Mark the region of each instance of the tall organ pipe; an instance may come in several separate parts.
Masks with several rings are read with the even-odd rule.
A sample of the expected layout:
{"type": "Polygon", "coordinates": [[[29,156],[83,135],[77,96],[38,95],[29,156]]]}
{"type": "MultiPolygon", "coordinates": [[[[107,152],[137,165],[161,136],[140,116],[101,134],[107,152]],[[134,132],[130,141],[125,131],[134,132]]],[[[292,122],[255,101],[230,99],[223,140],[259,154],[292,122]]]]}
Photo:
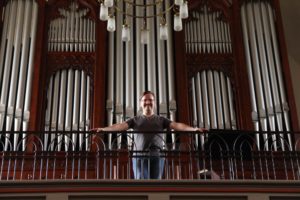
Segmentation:
{"type": "MultiPolygon", "coordinates": [[[[9,20],[8,31],[7,40],[6,57],[4,65],[4,71],[2,77],[3,77],[2,84],[0,100],[0,105],[2,105],[3,109],[2,108],[4,114],[3,119],[3,121],[7,114],[13,112],[7,109],[10,109],[7,107],[8,89],[8,84],[11,68],[10,70],[11,63],[11,59],[10,59],[13,55],[13,42],[14,42],[13,38],[15,30],[15,26],[14,23],[15,17],[10,17],[9,20]]],[[[11,14],[11,16],[16,16],[17,8],[17,1],[12,1],[11,4],[12,4],[10,12],[11,14]]],[[[3,130],[3,127],[1,127],[0,126],[1,130],[3,130]]],[[[6,127],[6,130],[8,130],[8,127],[6,127]]]]}
{"type": "MultiPolygon", "coordinates": [[[[248,76],[250,87],[251,98],[252,110],[252,120],[254,124],[254,127],[256,131],[259,131],[259,114],[257,108],[256,96],[255,89],[255,81],[253,75],[252,63],[250,51],[249,37],[248,33],[249,31],[247,28],[246,23],[247,25],[246,14],[246,6],[242,6],[241,11],[241,16],[242,24],[245,24],[242,26],[243,30],[243,36],[245,47],[245,53],[247,65],[248,72],[248,76]]],[[[260,149],[260,141],[259,134],[256,135],[257,145],[258,149],[260,149]]]]}
{"type": "MultiPolygon", "coordinates": [[[[257,44],[257,40],[255,34],[255,32],[250,30],[255,30],[255,27],[253,19],[254,19],[254,16],[251,3],[246,5],[248,23],[249,33],[250,43],[252,63],[252,67],[254,71],[254,77],[256,89],[257,96],[257,100],[259,112],[260,123],[263,131],[267,131],[267,118],[266,120],[267,115],[266,111],[265,100],[263,92],[262,77],[261,73],[259,69],[260,65],[259,64],[259,56],[257,50],[258,48],[256,44],[257,44]]],[[[267,150],[269,149],[268,144],[267,142],[264,142],[264,149],[267,150]]],[[[262,136],[264,137],[264,141],[267,141],[268,135],[267,137],[267,133],[262,136]]]]}

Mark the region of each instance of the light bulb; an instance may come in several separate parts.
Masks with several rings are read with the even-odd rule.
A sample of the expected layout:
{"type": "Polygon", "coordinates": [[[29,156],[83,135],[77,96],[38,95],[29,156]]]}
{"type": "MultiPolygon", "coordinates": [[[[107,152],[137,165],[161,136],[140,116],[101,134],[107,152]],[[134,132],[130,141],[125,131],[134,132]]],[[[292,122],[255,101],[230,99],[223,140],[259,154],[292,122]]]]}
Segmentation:
{"type": "Polygon", "coordinates": [[[144,44],[148,44],[149,42],[149,30],[145,28],[144,27],[141,31],[141,43],[144,44]]]}
{"type": "Polygon", "coordinates": [[[160,27],[160,39],[163,40],[167,40],[168,38],[167,26],[164,22],[164,24],[161,24],[160,27]]]}
{"type": "Polygon", "coordinates": [[[182,29],[182,20],[179,14],[175,14],[174,17],[174,30],[177,31],[181,31],[182,29]]]}
{"type": "Polygon", "coordinates": [[[116,28],[115,23],[115,17],[113,16],[109,16],[107,24],[107,30],[110,32],[114,32],[115,30],[115,26],[116,28]]]}
{"type": "Polygon", "coordinates": [[[183,2],[183,0],[175,0],[174,4],[175,2],[175,5],[181,5],[183,2]]]}
{"type": "Polygon", "coordinates": [[[128,25],[126,24],[124,24],[122,30],[122,41],[126,42],[130,41],[130,29],[128,25]]]}
{"type": "Polygon", "coordinates": [[[188,5],[187,1],[184,1],[184,3],[180,5],[180,16],[183,20],[184,19],[188,18],[188,5]]]}
{"type": "Polygon", "coordinates": [[[108,7],[112,7],[114,2],[113,0],[105,0],[104,3],[105,6],[108,7]]]}
{"type": "Polygon", "coordinates": [[[99,15],[100,20],[105,21],[108,19],[108,8],[102,3],[101,3],[99,15]]]}

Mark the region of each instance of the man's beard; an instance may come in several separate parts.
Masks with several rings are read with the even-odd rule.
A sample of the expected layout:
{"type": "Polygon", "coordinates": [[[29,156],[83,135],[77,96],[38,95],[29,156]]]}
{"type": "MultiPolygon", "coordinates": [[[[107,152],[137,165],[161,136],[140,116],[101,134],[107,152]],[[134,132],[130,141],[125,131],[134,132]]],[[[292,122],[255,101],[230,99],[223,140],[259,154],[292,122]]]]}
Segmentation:
{"type": "Polygon", "coordinates": [[[151,105],[147,105],[145,108],[146,111],[148,112],[152,112],[152,110],[153,110],[151,105]]]}

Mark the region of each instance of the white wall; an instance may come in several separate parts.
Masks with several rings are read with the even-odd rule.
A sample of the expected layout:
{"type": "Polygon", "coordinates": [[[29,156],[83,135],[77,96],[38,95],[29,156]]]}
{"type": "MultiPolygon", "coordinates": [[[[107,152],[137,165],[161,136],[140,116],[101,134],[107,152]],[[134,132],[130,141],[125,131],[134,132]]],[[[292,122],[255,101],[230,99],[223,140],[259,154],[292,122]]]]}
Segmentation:
{"type": "Polygon", "coordinates": [[[300,126],[300,85],[299,81],[300,75],[300,11],[299,13],[300,7],[300,0],[280,0],[280,3],[283,23],[286,40],[287,47],[288,51],[289,61],[291,72],[293,86],[296,103],[298,116],[298,123],[300,126]]]}

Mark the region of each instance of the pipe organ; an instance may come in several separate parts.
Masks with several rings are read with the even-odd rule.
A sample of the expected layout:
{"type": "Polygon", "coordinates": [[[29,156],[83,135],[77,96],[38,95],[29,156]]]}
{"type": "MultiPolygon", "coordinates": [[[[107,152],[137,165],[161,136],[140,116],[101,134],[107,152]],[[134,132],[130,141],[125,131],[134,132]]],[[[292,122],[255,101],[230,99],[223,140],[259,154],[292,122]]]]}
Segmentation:
{"type": "MultiPolygon", "coordinates": [[[[232,55],[232,47],[230,25],[224,17],[224,13],[222,11],[215,8],[207,2],[203,1],[201,5],[191,12],[191,19],[187,22],[184,30],[185,32],[185,40],[186,54],[196,57],[198,56],[204,60],[197,63],[191,63],[190,70],[189,74],[190,80],[191,111],[193,123],[194,126],[203,127],[207,129],[237,129],[233,89],[231,77],[223,73],[232,70],[232,62],[230,65],[220,58],[225,57],[230,58],[232,55]],[[212,59],[205,59],[205,57],[214,58],[212,59]]],[[[204,149],[204,144],[206,140],[203,135],[196,135],[195,139],[195,143],[197,147],[204,149]]]]}
{"type": "Polygon", "coordinates": [[[48,36],[48,58],[49,60],[48,65],[50,70],[54,71],[48,82],[47,91],[47,103],[45,117],[45,121],[44,150],[57,151],[66,150],[89,150],[91,142],[89,136],[83,131],[88,131],[90,127],[91,78],[85,68],[87,64],[88,56],[78,59],[75,57],[81,57],[79,53],[84,53],[85,56],[95,52],[95,31],[96,23],[87,17],[88,9],[79,9],[77,2],[71,2],[69,8],[70,9],[58,8],[60,16],[52,20],[49,25],[48,36]],[[58,52],[62,52],[62,55],[67,52],[72,52],[79,54],[71,57],[66,54],[60,61],[57,61],[59,56],[58,52]],[[61,131],[67,131],[74,132],[67,135],[57,137],[57,133],[61,131]],[[52,131],[56,133],[51,133],[52,131]]]}
{"type": "Polygon", "coordinates": [[[47,96],[48,101],[45,120],[45,131],[55,131],[57,134],[46,133],[44,136],[44,150],[56,150],[60,151],[64,147],[65,150],[72,149],[73,151],[77,149],[84,150],[88,150],[90,143],[88,134],[78,132],[89,131],[90,115],[90,78],[84,70],[62,69],[51,76],[48,89],[47,96]],[[73,133],[64,137],[64,138],[56,136],[59,131],[75,131],[73,133]],[[58,141],[53,141],[55,137],[58,141]]]}
{"type": "Polygon", "coordinates": [[[70,4],[70,10],[60,8],[59,13],[61,17],[59,17],[51,21],[49,26],[48,41],[48,51],[55,52],[95,52],[95,23],[91,20],[84,17],[88,14],[88,9],[84,9],[77,11],[79,6],[75,3],[70,4]]]}
{"type": "MultiPolygon", "coordinates": [[[[204,70],[199,72],[193,77],[191,81],[192,87],[192,92],[193,122],[194,126],[203,127],[207,129],[236,129],[236,118],[234,106],[234,102],[231,81],[230,83],[230,78],[226,76],[223,72],[215,70],[204,70]]],[[[200,135],[200,142],[198,136],[196,136],[195,141],[196,146],[201,146],[202,150],[204,150],[204,145],[205,139],[203,135],[200,135]]]]}
{"type": "MultiPolygon", "coordinates": [[[[274,15],[274,10],[269,0],[262,0],[260,1],[246,1],[242,4],[241,11],[241,16],[245,49],[246,58],[248,70],[248,76],[250,85],[252,108],[252,117],[255,129],[255,130],[270,131],[291,131],[289,115],[289,107],[287,101],[285,87],[283,79],[282,69],[277,38],[278,38],[275,27],[276,19],[274,15]]],[[[291,146],[291,137],[289,134],[285,139],[282,134],[278,136],[273,135],[272,138],[268,138],[265,134],[263,138],[257,137],[258,148],[266,150],[272,149],[285,148],[284,139],[288,141],[291,146]]]]}
{"type": "MultiPolygon", "coordinates": [[[[175,86],[173,62],[172,41],[172,28],[168,25],[168,34],[170,37],[165,41],[159,39],[159,29],[160,23],[159,18],[149,18],[146,22],[150,32],[150,40],[148,44],[141,44],[141,33],[140,31],[144,24],[143,19],[135,18],[130,18],[126,19],[132,27],[130,38],[132,39],[125,43],[121,38],[122,23],[125,19],[123,15],[118,12],[116,16],[116,32],[109,33],[109,48],[107,101],[106,105],[107,113],[107,124],[119,123],[141,112],[139,106],[139,98],[143,91],[150,90],[156,94],[157,105],[156,106],[157,114],[163,115],[175,120],[176,109],[175,86]]],[[[150,15],[158,13],[160,8],[154,6],[148,8],[146,12],[150,15]]],[[[131,12],[142,14],[144,12],[140,7],[136,7],[136,9],[132,9],[131,12]]],[[[167,24],[171,24],[170,12],[166,16],[167,24]]],[[[119,0],[118,8],[123,9],[123,4],[119,0]]],[[[164,6],[169,7],[170,1],[166,0],[164,6]]],[[[110,136],[109,143],[113,140],[110,136]]],[[[173,141],[176,139],[173,135],[173,141]]]]}
{"type": "Polygon", "coordinates": [[[209,8],[205,3],[201,8],[191,13],[191,21],[186,24],[185,31],[185,36],[186,52],[190,54],[193,53],[198,54],[204,53],[213,54],[232,53],[232,49],[230,29],[229,24],[222,20],[222,11],[214,11],[209,8]]]}
{"type": "MultiPolygon", "coordinates": [[[[106,24],[98,19],[99,2],[95,0],[59,0],[55,1],[35,0],[0,0],[0,142],[5,150],[25,150],[30,135],[23,133],[30,130],[44,131],[42,145],[44,151],[91,150],[92,140],[86,133],[89,129],[121,122],[140,113],[139,98],[143,91],[150,90],[156,94],[156,113],[174,120],[179,117],[194,126],[203,127],[210,129],[255,129],[255,131],[275,131],[279,134],[263,134],[255,136],[253,144],[260,150],[284,150],[293,144],[294,135],[281,133],[298,130],[296,111],[286,58],[282,35],[280,35],[279,0],[189,0],[189,18],[183,21],[183,32],[173,32],[173,13],[179,10],[173,9],[165,15],[168,31],[168,40],[159,40],[160,17],[145,18],[130,17],[118,11],[114,12],[116,19],[116,32],[106,32],[106,24]],[[130,27],[130,41],[122,42],[122,25],[125,20],[130,27]],[[148,44],[141,44],[141,30],[145,25],[150,32],[148,44]],[[65,136],[59,134],[68,131],[65,136]]],[[[140,6],[126,10],[125,5],[122,1],[116,1],[118,9],[128,11],[128,15],[141,16],[155,16],[175,1],[165,0],[162,9],[154,4],[146,9],[140,6]]],[[[130,136],[113,138],[110,134],[103,139],[109,143],[108,148],[121,147],[122,142],[131,143],[130,136]]],[[[204,149],[206,138],[195,134],[195,141],[198,148],[204,149]]],[[[175,135],[168,135],[166,139],[173,142],[178,142],[175,135]]],[[[141,4],[147,0],[136,0],[141,4]]]]}
{"type": "MultiPolygon", "coordinates": [[[[28,128],[28,122],[30,118],[30,108],[31,92],[32,78],[34,63],[35,47],[37,28],[37,24],[38,6],[36,0],[9,0],[4,8],[3,16],[4,18],[1,42],[0,59],[0,132],[11,131],[26,131],[28,128]]],[[[23,139],[17,134],[1,134],[1,140],[4,141],[4,149],[17,150],[24,149],[26,140],[25,141],[26,134],[22,135],[23,139]],[[16,145],[21,141],[22,145],[20,146],[16,145]]]]}

